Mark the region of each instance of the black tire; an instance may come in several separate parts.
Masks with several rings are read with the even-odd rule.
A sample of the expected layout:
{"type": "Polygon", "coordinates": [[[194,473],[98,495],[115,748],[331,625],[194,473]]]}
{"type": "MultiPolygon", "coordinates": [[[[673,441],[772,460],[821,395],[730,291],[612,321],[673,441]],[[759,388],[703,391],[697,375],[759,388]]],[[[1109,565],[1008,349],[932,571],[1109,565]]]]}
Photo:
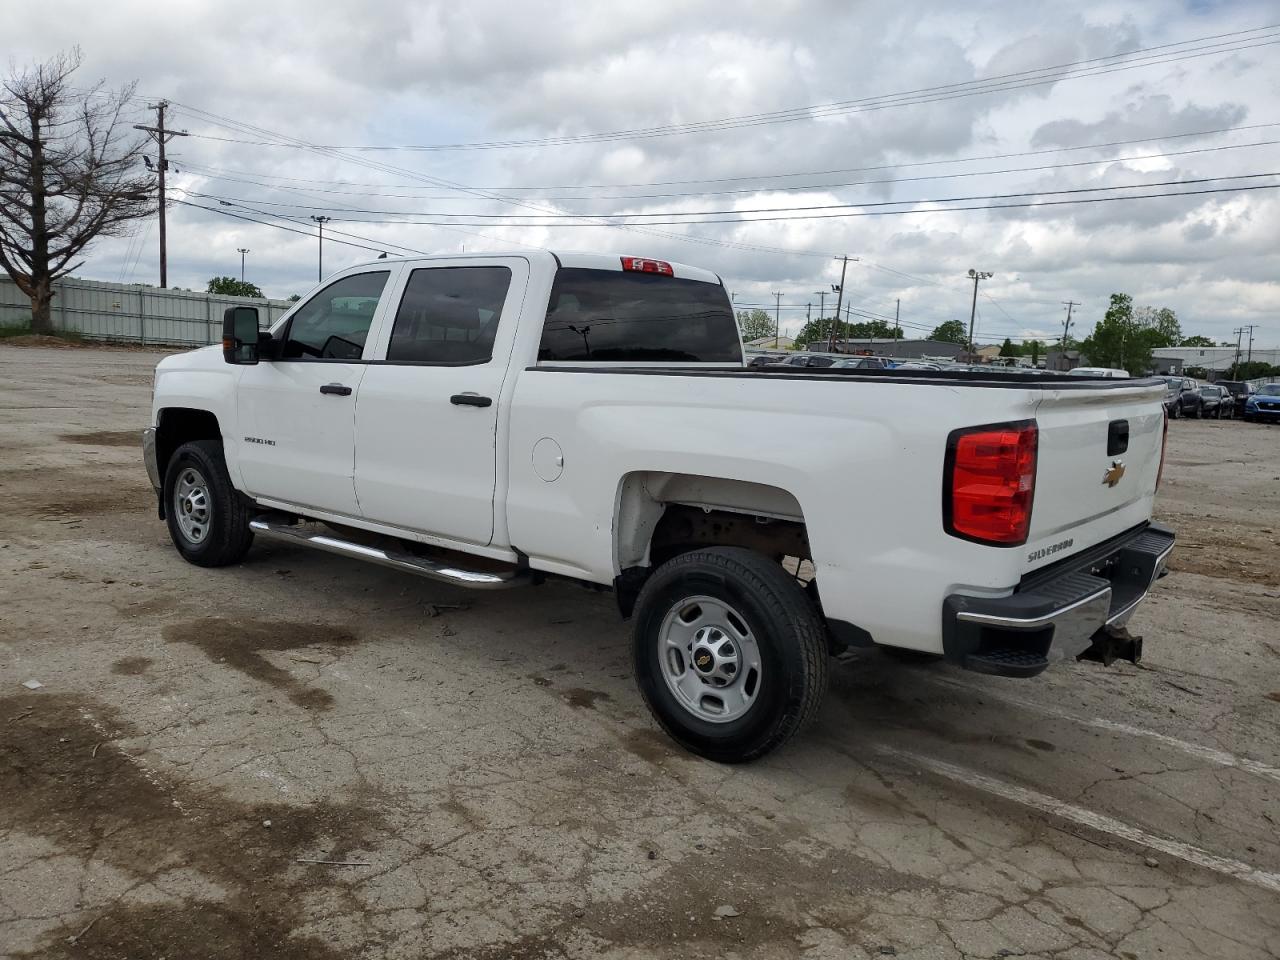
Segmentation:
{"type": "Polygon", "coordinates": [[[1202,407],[1198,405],[1194,407],[1193,411],[1190,416],[1195,419],[1202,419],[1202,407]]]}
{"type": "Polygon", "coordinates": [[[249,526],[251,512],[249,503],[232,485],[226,467],[220,441],[207,439],[185,443],[174,452],[166,469],[163,489],[169,533],[176,548],[187,562],[204,567],[218,567],[238,563],[253,543],[253,534],[249,526]],[[202,514],[207,521],[193,529],[204,531],[198,536],[184,530],[178,514],[191,514],[177,498],[176,492],[180,484],[194,477],[199,477],[207,505],[202,514]]]}
{"type": "MultiPolygon", "coordinates": [[[[815,717],[827,687],[829,657],[825,625],[816,607],[796,581],[780,565],[758,553],[737,547],[719,547],[682,554],[662,565],[647,581],[636,602],[633,647],[636,680],[646,703],[661,727],[687,750],[720,763],[739,763],[755,760],[782,745],[815,717]],[[704,720],[673,694],[665,675],[672,667],[662,628],[683,603],[697,597],[709,598],[728,606],[754,639],[760,664],[753,701],[741,716],[725,721],[704,720]]],[[[748,690],[749,671],[734,680],[748,690]]],[[[685,672],[695,671],[692,651],[685,672]]],[[[708,698],[716,699],[716,688],[708,685],[708,698]]]]}
{"type": "Polygon", "coordinates": [[[1170,418],[1176,420],[1182,417],[1181,403],[1176,403],[1173,407],[1170,418]]]}
{"type": "Polygon", "coordinates": [[[1216,419],[1219,420],[1223,419],[1223,409],[1221,405],[1219,405],[1216,411],[1216,419]]]}

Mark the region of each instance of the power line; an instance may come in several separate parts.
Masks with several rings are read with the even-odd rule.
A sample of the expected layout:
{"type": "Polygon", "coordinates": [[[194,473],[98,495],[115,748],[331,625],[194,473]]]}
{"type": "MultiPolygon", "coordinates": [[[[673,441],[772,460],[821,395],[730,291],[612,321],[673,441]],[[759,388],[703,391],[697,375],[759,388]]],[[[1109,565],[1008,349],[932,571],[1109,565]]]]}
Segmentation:
{"type": "MultiPolygon", "coordinates": [[[[746,188],[653,193],[585,196],[540,196],[541,200],[548,202],[585,202],[611,200],[632,200],[786,192],[822,191],[854,186],[904,183],[979,177],[1103,165],[1210,153],[1280,144],[1280,139],[1238,144],[1230,144],[1127,156],[1122,155],[1090,160],[976,171],[965,171],[909,177],[890,177],[829,183],[809,183],[797,185],[758,185],[746,188]]],[[[186,170],[214,180],[258,186],[280,191],[303,192],[302,188],[263,181],[266,175],[254,175],[259,178],[229,176],[215,168],[186,163],[186,170]]],[[[375,191],[341,190],[307,186],[305,191],[329,195],[446,201],[463,200],[455,193],[442,195],[398,194],[375,191]]],[[[412,189],[412,185],[396,184],[362,184],[343,181],[314,181],[276,177],[290,183],[329,183],[353,186],[381,186],[390,189],[412,189]]],[[[953,163],[1002,158],[998,155],[987,158],[971,158],[913,164],[889,165],[866,169],[898,169],[929,164],[953,163]]],[[[541,190],[545,188],[512,186],[501,188],[483,188],[526,191],[541,190]]],[[[795,175],[777,174],[737,180],[762,179],[795,175]]],[[[1094,149],[1090,147],[1061,148],[1065,150],[1094,149]]],[[[548,187],[547,189],[575,189],[571,187],[548,187]]],[[[1050,153],[1059,151],[1035,151],[1035,153],[1050,153]]]]}
{"type": "MultiPolygon", "coordinates": [[[[832,117],[1046,85],[1066,80],[1101,75],[1276,44],[1276,24],[1148,47],[1124,53],[1075,61],[978,79],[825,104],[816,104],[782,110],[686,123],[554,137],[439,144],[341,146],[336,148],[363,151],[442,151],[506,149],[645,139],[832,117]]],[[[270,142],[259,142],[255,145],[284,145],[270,142]]],[[[211,140],[229,139],[202,135],[211,140]]]]}
{"type": "MultiPolygon", "coordinates": [[[[1112,196],[915,209],[869,210],[864,208],[933,203],[952,203],[964,200],[999,199],[1108,191],[1141,189],[1153,186],[1185,185],[1217,181],[1280,176],[1280,174],[1250,174],[1237,177],[1207,178],[1149,184],[963,198],[941,198],[934,200],[912,200],[835,205],[842,212],[828,213],[807,213],[745,218],[714,218],[695,220],[645,220],[621,223],[599,222],[524,222],[520,215],[482,214],[435,214],[439,217],[469,217],[473,219],[460,221],[449,219],[432,220],[372,219],[365,217],[334,217],[340,222],[435,226],[518,226],[530,228],[591,227],[616,227],[629,229],[653,226],[676,226],[718,224],[744,224],[800,220],[817,220],[877,216],[948,213],[965,211],[1040,207],[1243,192],[1278,188],[1280,184],[1251,185],[1112,196]],[[519,218],[519,223],[493,222],[519,218]]],[[[188,190],[191,196],[228,202],[228,198],[188,190]]],[[[273,204],[268,201],[248,201],[268,205],[288,206],[294,209],[314,209],[297,205],[273,204]]],[[[556,214],[557,219],[578,220],[571,215],[556,214]]],[[[331,207],[339,212],[366,212],[331,207]]]]}
{"type": "MultiPolygon", "coordinates": [[[[1134,184],[964,196],[880,201],[869,201],[784,207],[766,207],[680,211],[626,212],[593,215],[604,218],[701,217],[769,213],[786,213],[792,215],[782,219],[806,219],[796,214],[820,211],[875,208],[921,204],[954,203],[1107,192],[1172,186],[1177,187],[1230,180],[1253,180],[1280,176],[1277,172],[1260,173],[1150,182],[1134,184]]],[[[375,215],[391,217],[416,216],[466,217],[491,220],[558,219],[582,219],[584,215],[571,213],[535,214],[483,213],[471,212],[451,213],[326,206],[322,207],[262,199],[251,201],[259,204],[303,210],[330,209],[337,212],[375,215]]],[[[193,195],[218,200],[236,199],[193,191],[187,191],[193,195]]],[[[686,222],[755,222],[754,220],[702,221],[674,220],[675,225],[686,222]]],[[[645,226],[650,220],[635,220],[630,226],[645,226]]]]}

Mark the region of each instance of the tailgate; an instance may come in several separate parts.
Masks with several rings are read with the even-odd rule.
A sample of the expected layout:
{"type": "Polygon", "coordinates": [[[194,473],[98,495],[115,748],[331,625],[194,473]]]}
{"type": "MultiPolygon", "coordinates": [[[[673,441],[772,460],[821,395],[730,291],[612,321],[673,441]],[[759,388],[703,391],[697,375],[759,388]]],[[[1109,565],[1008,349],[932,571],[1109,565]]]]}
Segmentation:
{"type": "Polygon", "coordinates": [[[1138,385],[1125,389],[1108,388],[1047,391],[1035,411],[1040,435],[1030,534],[1025,549],[1024,570],[1035,569],[1117,535],[1151,518],[1164,434],[1163,385],[1138,385]]]}

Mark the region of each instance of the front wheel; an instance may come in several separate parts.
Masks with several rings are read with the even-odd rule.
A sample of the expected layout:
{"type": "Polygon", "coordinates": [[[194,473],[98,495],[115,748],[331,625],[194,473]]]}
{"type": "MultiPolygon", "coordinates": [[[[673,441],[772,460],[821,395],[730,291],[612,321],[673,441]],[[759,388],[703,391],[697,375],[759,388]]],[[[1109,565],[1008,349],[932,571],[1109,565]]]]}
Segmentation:
{"type": "Polygon", "coordinates": [[[199,440],[184,444],[175,451],[167,467],[163,490],[168,528],[174,545],[186,560],[199,566],[216,567],[233,564],[241,560],[252,544],[253,534],[249,526],[250,515],[249,506],[232,484],[223,457],[221,443],[216,440],[199,440]]]}
{"type": "Polygon", "coordinates": [[[721,547],[685,553],[667,562],[651,576],[637,599],[633,644],[637,683],[650,710],[667,733],[689,750],[716,762],[735,763],[754,760],[783,744],[815,716],[827,686],[828,654],[825,626],[816,607],[791,575],[769,558],[743,548],[721,547]]]}

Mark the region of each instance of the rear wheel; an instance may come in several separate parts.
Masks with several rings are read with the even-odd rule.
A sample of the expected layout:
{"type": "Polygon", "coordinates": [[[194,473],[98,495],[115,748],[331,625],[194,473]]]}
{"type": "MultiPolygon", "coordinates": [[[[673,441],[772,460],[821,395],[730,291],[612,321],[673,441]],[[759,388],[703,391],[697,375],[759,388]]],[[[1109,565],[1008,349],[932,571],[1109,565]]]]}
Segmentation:
{"type": "Polygon", "coordinates": [[[172,541],[184,558],[194,564],[206,567],[218,567],[240,562],[252,543],[253,535],[249,527],[250,514],[249,505],[231,483],[224,460],[220,440],[200,440],[184,444],[175,451],[167,467],[163,489],[168,527],[172,541]]]}
{"type": "Polygon", "coordinates": [[[1216,410],[1216,419],[1220,421],[1223,417],[1223,409],[1221,405],[1219,405],[1216,410]]]}
{"type": "Polygon", "coordinates": [[[667,562],[650,577],[637,600],[633,641],[636,678],[645,701],[663,730],[688,749],[717,762],[733,763],[754,760],[781,745],[807,724],[817,712],[827,684],[828,655],[825,626],[816,607],[791,575],[771,559],[742,548],[722,547],[685,553],[667,562]]]}

